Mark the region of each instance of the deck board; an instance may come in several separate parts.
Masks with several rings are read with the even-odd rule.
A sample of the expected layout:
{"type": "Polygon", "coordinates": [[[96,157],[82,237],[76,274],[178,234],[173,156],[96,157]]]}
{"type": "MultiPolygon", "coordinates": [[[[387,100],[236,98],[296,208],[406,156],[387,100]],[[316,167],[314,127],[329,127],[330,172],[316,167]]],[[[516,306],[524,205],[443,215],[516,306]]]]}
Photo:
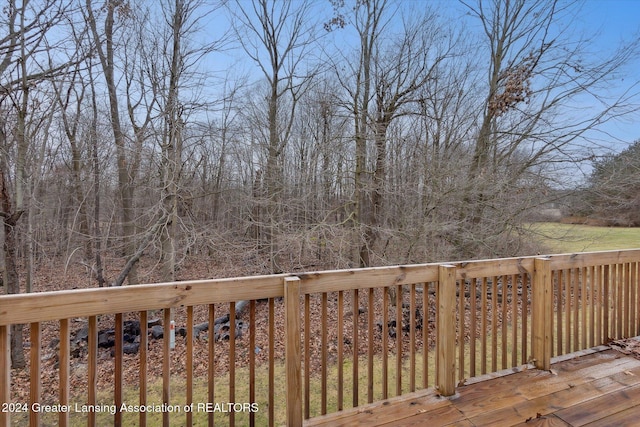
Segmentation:
{"type": "Polygon", "coordinates": [[[573,426],[582,426],[605,418],[614,416],[620,412],[632,408],[637,405],[640,400],[640,386],[636,386],[613,392],[575,406],[570,407],[556,413],[556,415],[573,426]]]}
{"type": "Polygon", "coordinates": [[[551,415],[542,416],[531,419],[515,425],[515,426],[520,427],[565,427],[571,425],[567,423],[553,414],[549,414],[551,415]]]}
{"type": "Polygon", "coordinates": [[[617,413],[607,417],[586,425],[586,426],[591,427],[609,427],[613,426],[620,427],[634,427],[638,426],[640,414],[637,405],[633,407],[628,409],[617,413]]]}
{"type": "Polygon", "coordinates": [[[564,358],[553,364],[550,371],[529,369],[480,381],[470,381],[469,385],[458,387],[456,396],[449,398],[438,397],[433,388],[338,413],[305,420],[305,426],[336,425],[399,426],[417,426],[421,425],[454,427],[493,425],[508,426],[584,426],[637,425],[640,418],[640,360],[608,349],[585,355],[581,354],[571,359],[564,358]]]}

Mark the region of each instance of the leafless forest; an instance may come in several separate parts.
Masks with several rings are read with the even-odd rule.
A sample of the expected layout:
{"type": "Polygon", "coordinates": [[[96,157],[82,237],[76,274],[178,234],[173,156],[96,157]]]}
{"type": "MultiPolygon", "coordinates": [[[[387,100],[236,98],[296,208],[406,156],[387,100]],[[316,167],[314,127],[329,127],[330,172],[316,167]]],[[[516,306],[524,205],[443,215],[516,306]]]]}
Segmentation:
{"type": "Polygon", "coordinates": [[[601,147],[588,137],[606,123],[635,112],[636,75],[626,74],[637,55],[637,41],[594,52],[594,35],[576,31],[571,24],[580,13],[580,3],[546,0],[487,0],[437,3],[382,0],[254,0],[228,1],[180,0],[151,1],[7,0],[0,17],[0,212],[4,225],[2,266],[6,294],[30,291],[35,270],[46,263],[64,269],[81,266],[94,287],[146,282],[151,270],[161,280],[175,280],[177,270],[190,261],[236,266],[238,274],[353,267],[525,254],[538,250],[526,227],[530,219],[558,198],[558,191],[601,147]]]}

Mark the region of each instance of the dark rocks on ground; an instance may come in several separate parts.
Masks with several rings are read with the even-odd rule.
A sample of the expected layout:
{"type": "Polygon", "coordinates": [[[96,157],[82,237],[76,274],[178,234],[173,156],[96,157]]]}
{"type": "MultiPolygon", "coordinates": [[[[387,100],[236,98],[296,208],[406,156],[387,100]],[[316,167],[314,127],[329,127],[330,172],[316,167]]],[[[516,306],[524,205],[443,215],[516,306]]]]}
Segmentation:
{"type": "Polygon", "coordinates": [[[155,339],[159,339],[163,338],[164,334],[163,326],[159,325],[154,325],[150,330],[150,332],[151,338],[155,339]]]}
{"type": "MultiPolygon", "coordinates": [[[[402,314],[402,323],[399,328],[405,333],[409,333],[411,329],[412,321],[411,323],[410,305],[404,303],[402,306],[403,313],[402,314]]],[[[423,326],[423,316],[421,312],[418,308],[415,308],[413,327],[417,330],[421,330],[423,326]]],[[[395,317],[387,322],[387,329],[388,335],[392,338],[396,338],[398,327],[395,317]]],[[[379,321],[375,323],[379,331],[382,332],[383,326],[383,322],[379,321]]]]}
{"type": "MultiPolygon", "coordinates": [[[[123,322],[123,354],[136,354],[139,350],[141,329],[139,321],[135,320],[128,320],[123,322]]],[[[88,332],[88,324],[73,333],[71,341],[71,356],[75,358],[83,356],[87,352],[88,332]]],[[[214,327],[214,340],[230,340],[231,326],[228,314],[215,320],[214,327]]],[[[115,329],[106,329],[98,331],[98,348],[111,348],[111,355],[115,355],[115,329]]],[[[147,333],[151,339],[160,339],[164,338],[164,330],[161,319],[152,319],[147,324],[147,333]]],[[[246,327],[242,320],[235,319],[235,339],[241,338],[246,327]]],[[[199,339],[202,332],[208,331],[208,322],[193,326],[194,339],[199,339]]],[[[175,329],[176,336],[187,337],[187,329],[184,327],[179,327],[175,329]]]]}

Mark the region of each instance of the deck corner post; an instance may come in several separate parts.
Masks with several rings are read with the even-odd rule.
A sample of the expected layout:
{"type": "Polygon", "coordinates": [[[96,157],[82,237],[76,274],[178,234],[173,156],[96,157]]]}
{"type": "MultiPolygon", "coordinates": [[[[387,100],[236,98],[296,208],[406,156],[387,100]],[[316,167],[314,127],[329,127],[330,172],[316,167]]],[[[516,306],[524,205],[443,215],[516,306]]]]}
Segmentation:
{"type": "Polygon", "coordinates": [[[297,277],[285,277],[284,282],[285,324],[286,342],[285,340],[286,378],[287,396],[286,400],[287,422],[288,427],[301,426],[303,422],[302,387],[301,350],[300,290],[300,279],[297,277]]]}
{"type": "Polygon", "coordinates": [[[535,361],[536,369],[549,370],[551,363],[553,323],[553,289],[551,269],[551,262],[549,258],[535,258],[534,263],[532,286],[532,357],[535,361]]]}
{"type": "Polygon", "coordinates": [[[437,283],[437,287],[438,303],[436,317],[436,331],[437,335],[436,339],[437,355],[437,387],[441,395],[446,396],[455,395],[456,354],[455,350],[456,340],[456,267],[452,265],[439,265],[439,279],[437,283]]]}

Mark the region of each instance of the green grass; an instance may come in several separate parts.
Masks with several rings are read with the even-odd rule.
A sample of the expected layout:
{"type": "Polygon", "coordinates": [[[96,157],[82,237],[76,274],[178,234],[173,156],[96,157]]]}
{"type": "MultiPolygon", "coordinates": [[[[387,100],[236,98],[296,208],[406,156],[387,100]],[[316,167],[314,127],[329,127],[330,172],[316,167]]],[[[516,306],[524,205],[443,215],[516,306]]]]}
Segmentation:
{"type": "Polygon", "coordinates": [[[536,223],[531,225],[531,230],[539,236],[540,241],[554,253],[568,253],[592,251],[611,250],[640,248],[640,228],[614,227],[600,227],[594,226],[554,223],[536,223]]]}
{"type": "MultiPolygon", "coordinates": [[[[256,425],[268,425],[268,374],[266,365],[256,369],[256,378],[254,382],[259,409],[255,416],[256,425]]],[[[275,365],[274,416],[276,425],[286,425],[285,407],[286,403],[285,367],[283,362],[279,361],[275,365]]],[[[337,393],[338,371],[336,363],[330,363],[327,373],[327,414],[338,411],[337,393]]],[[[343,409],[351,408],[353,404],[353,361],[348,359],[343,361],[343,409]]],[[[321,415],[321,376],[317,374],[310,377],[310,416],[321,415]]],[[[235,402],[249,402],[249,383],[245,380],[249,375],[248,368],[240,368],[236,370],[235,402]]],[[[358,371],[358,404],[362,405],[367,403],[367,359],[361,358],[358,371]]],[[[380,357],[374,357],[374,401],[382,400],[382,362],[380,357]]],[[[215,378],[215,402],[228,402],[229,382],[227,376],[215,378]]],[[[193,400],[196,404],[200,402],[207,402],[208,391],[206,379],[194,379],[193,400]]],[[[396,379],[395,365],[396,361],[395,355],[389,354],[388,389],[390,397],[395,395],[396,379]]],[[[162,381],[159,379],[149,384],[148,402],[162,402],[162,381]]],[[[185,392],[183,379],[177,379],[172,386],[173,403],[184,403],[185,392]]],[[[409,362],[407,358],[403,361],[402,380],[403,393],[409,392],[409,362]]],[[[422,356],[418,354],[416,358],[416,388],[420,388],[422,381],[422,356]]],[[[207,425],[207,414],[194,411],[194,425],[207,425]]],[[[236,413],[235,418],[236,425],[249,425],[249,413],[236,413]]],[[[124,401],[134,403],[138,401],[138,391],[132,388],[125,393],[124,401]]],[[[228,414],[215,413],[215,425],[225,426],[229,424],[228,414]]],[[[147,421],[148,425],[162,425],[162,414],[149,414],[147,421]]],[[[123,425],[137,425],[138,419],[137,413],[135,416],[127,415],[123,418],[123,425]]],[[[171,416],[171,424],[180,425],[185,419],[184,413],[171,416]]],[[[429,375],[434,375],[433,353],[429,359],[429,375]]],[[[112,416],[103,418],[103,422],[111,422],[112,416]]],[[[111,398],[108,394],[105,399],[111,398]]],[[[430,382],[434,381],[432,376],[430,382]]]]}
{"type": "MultiPolygon", "coordinates": [[[[285,367],[283,361],[277,361],[275,365],[274,413],[275,425],[286,425],[286,398],[285,367]]],[[[256,425],[268,425],[268,374],[266,366],[261,366],[256,369],[255,385],[258,410],[255,414],[256,425]]],[[[207,425],[208,415],[204,410],[198,411],[198,403],[206,403],[208,399],[208,386],[206,378],[194,378],[193,397],[194,406],[193,419],[194,425],[199,426],[207,425]]],[[[330,363],[327,372],[327,414],[338,411],[337,393],[338,371],[336,363],[330,363]]],[[[343,410],[353,407],[353,361],[346,358],[343,362],[343,410]]],[[[235,403],[249,402],[248,368],[236,368],[235,403]]],[[[310,376],[310,416],[321,415],[321,383],[320,374],[310,376]]],[[[171,380],[171,404],[184,407],[186,398],[185,379],[175,375],[171,380]]],[[[358,377],[358,404],[362,405],[367,403],[367,362],[365,358],[359,360],[358,377]]],[[[148,383],[147,405],[160,405],[162,401],[162,378],[155,378],[148,383]]],[[[229,402],[229,381],[227,375],[215,378],[215,403],[229,402]]],[[[382,400],[382,359],[376,356],[374,360],[374,401],[382,400]]],[[[396,356],[389,353],[388,366],[388,397],[396,396],[396,356]]],[[[137,405],[139,401],[139,391],[137,386],[125,386],[123,400],[126,405],[137,405]]],[[[97,404],[113,405],[113,388],[98,391],[97,404]]],[[[409,361],[405,354],[402,371],[402,392],[406,394],[409,390],[409,361]]],[[[76,413],[73,409],[70,414],[70,426],[84,426],[87,422],[87,414],[76,413]]],[[[123,426],[137,426],[139,421],[139,413],[122,413],[123,426]]],[[[422,387],[422,361],[421,354],[416,354],[416,390],[422,387]]],[[[183,425],[187,422],[184,410],[170,414],[170,425],[183,425]]],[[[45,426],[57,425],[57,414],[43,412],[40,425],[45,426]]],[[[114,416],[107,412],[96,414],[97,425],[112,425],[114,416]]],[[[216,412],[214,423],[218,426],[229,426],[229,417],[227,413],[216,412]]],[[[147,425],[162,425],[162,414],[150,412],[147,415],[147,425]]],[[[235,425],[249,425],[248,412],[235,413],[235,425]]],[[[28,420],[24,414],[13,414],[12,422],[17,425],[27,424],[28,420]]],[[[434,353],[429,354],[429,382],[433,384],[434,366],[434,353]]],[[[72,398],[72,409],[76,402],[80,406],[85,402],[72,398]]]]}

